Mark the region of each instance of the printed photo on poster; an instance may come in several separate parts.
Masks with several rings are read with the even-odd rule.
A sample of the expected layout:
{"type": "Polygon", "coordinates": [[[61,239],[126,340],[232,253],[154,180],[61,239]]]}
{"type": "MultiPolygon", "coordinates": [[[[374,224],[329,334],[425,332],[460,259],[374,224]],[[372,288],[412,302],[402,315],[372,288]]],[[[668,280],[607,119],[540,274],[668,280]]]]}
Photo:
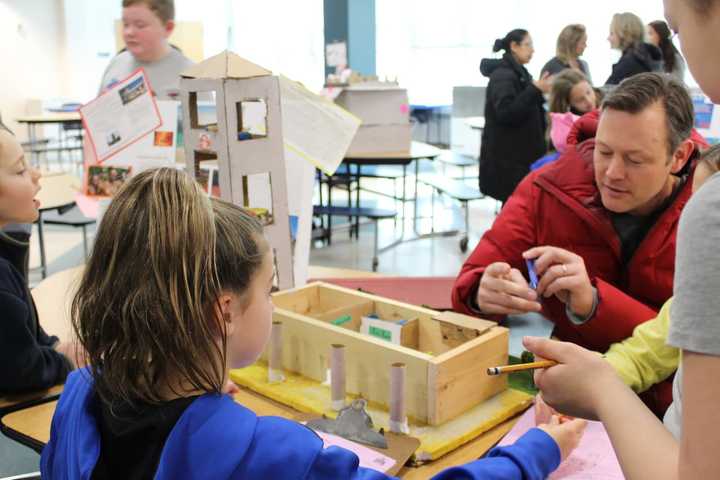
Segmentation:
{"type": "Polygon", "coordinates": [[[153,145],[161,147],[173,147],[174,135],[172,131],[162,131],[158,130],[154,132],[154,138],[153,145]]]}
{"type": "Polygon", "coordinates": [[[106,142],[108,146],[111,146],[117,143],[122,139],[118,131],[112,131],[107,134],[106,138],[106,142]]]}
{"type": "Polygon", "coordinates": [[[145,87],[144,78],[140,77],[135,79],[130,83],[124,87],[119,89],[119,95],[124,106],[129,103],[148,91],[145,87]]]}
{"type": "Polygon", "coordinates": [[[91,196],[106,197],[110,197],[114,196],[123,184],[129,179],[131,171],[131,167],[92,165],[87,168],[87,178],[86,195],[91,196]]]}

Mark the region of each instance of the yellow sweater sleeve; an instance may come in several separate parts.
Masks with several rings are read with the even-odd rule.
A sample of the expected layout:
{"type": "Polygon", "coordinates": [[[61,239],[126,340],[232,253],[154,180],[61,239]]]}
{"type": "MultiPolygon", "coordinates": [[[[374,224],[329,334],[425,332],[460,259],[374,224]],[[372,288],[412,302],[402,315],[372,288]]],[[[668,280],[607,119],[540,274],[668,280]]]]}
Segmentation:
{"type": "Polygon", "coordinates": [[[636,392],[640,393],[648,389],[653,385],[666,379],[678,368],[680,361],[680,350],[666,344],[669,328],[671,299],[664,304],[657,317],[636,327],[632,336],[621,342],[613,344],[605,355],[606,358],[624,382],[636,392]]]}

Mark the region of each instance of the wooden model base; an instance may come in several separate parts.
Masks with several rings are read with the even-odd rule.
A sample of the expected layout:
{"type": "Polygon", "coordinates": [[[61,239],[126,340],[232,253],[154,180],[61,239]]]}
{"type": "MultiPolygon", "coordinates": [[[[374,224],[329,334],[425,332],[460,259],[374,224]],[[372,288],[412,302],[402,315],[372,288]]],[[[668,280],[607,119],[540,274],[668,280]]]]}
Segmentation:
{"type": "Polygon", "coordinates": [[[273,297],[275,308],[273,321],[282,323],[282,368],[323,383],[328,377],[332,344],[345,345],[345,388],[349,394],[358,395],[373,403],[389,408],[391,366],[396,363],[405,364],[405,407],[407,415],[411,420],[432,425],[439,425],[458,416],[507,388],[506,377],[490,377],[486,375],[486,368],[508,363],[508,330],[492,322],[449,312],[442,313],[323,283],[314,283],[304,287],[276,293],[273,297]],[[400,344],[360,333],[362,318],[373,315],[400,327],[400,344]]]}

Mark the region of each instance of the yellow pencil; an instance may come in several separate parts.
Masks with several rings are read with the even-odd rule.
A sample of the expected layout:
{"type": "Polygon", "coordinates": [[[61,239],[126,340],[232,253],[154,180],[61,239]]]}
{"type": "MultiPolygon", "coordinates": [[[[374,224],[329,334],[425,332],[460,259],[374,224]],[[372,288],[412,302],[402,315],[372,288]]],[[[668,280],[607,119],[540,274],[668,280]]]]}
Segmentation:
{"type": "Polygon", "coordinates": [[[487,368],[487,375],[498,375],[512,372],[544,368],[548,368],[557,365],[557,362],[550,360],[545,360],[528,363],[502,366],[487,368]]]}

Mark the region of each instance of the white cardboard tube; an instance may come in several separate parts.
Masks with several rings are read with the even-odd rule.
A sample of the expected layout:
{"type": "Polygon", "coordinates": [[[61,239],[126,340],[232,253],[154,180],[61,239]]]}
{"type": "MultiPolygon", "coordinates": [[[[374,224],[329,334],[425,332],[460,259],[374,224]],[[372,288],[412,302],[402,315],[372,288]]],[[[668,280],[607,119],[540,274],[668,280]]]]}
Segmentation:
{"type": "Polygon", "coordinates": [[[395,363],[391,365],[390,380],[390,418],[389,423],[390,431],[396,433],[403,433],[407,434],[409,431],[405,407],[405,381],[406,367],[404,363],[395,363]]]}
{"type": "Polygon", "coordinates": [[[271,335],[269,349],[268,372],[268,381],[271,383],[276,383],[284,381],[285,378],[283,373],[282,356],[282,322],[277,321],[273,321],[271,329],[271,335]]]}
{"type": "Polygon", "coordinates": [[[340,344],[333,344],[331,348],[331,359],[330,363],[331,369],[331,394],[332,408],[337,411],[345,407],[346,389],[345,353],[345,346],[340,344]]]}

